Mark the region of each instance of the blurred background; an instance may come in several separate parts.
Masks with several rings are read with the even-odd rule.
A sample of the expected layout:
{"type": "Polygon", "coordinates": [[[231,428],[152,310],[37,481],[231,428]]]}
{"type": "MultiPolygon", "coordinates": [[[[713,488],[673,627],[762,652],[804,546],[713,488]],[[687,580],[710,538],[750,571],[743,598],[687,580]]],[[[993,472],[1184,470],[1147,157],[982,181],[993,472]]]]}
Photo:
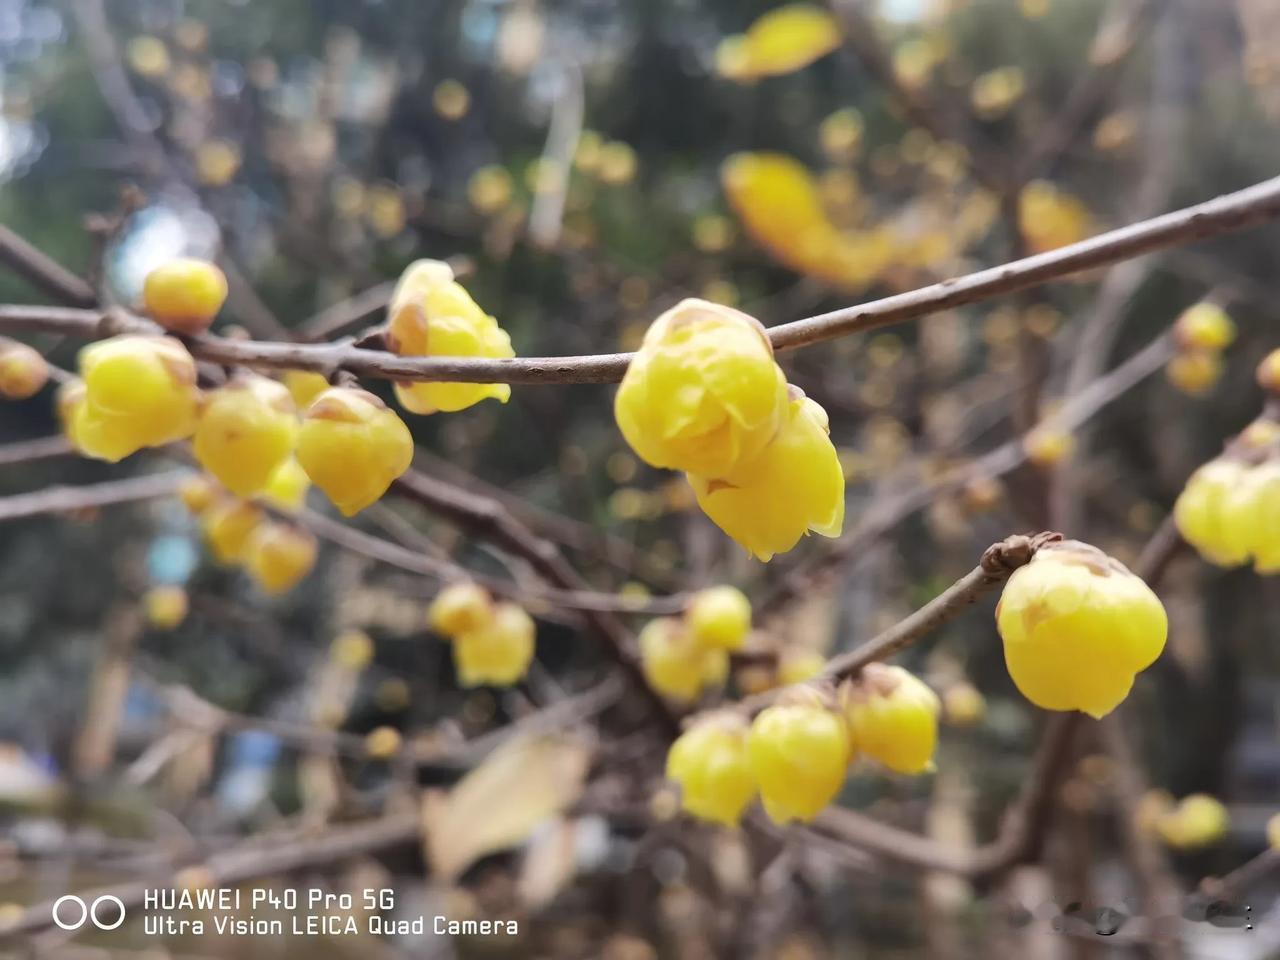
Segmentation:
{"type": "MultiPolygon", "coordinates": [[[[291,340],[356,335],[382,318],[390,282],[419,257],[449,259],[522,356],[605,353],[633,348],[650,320],[681,297],[699,296],[751,312],[768,325],[907,290],[1248,186],[1275,174],[1280,159],[1280,5],[1273,0],[882,0],[833,6],[844,40],[806,38],[783,28],[754,47],[735,40],[778,0],[0,0],[0,223],[89,282],[81,304],[135,304],[146,271],[179,253],[218,259],[233,291],[216,329],[291,340]]],[[[1137,798],[1116,788],[1115,757],[1086,735],[1056,797],[1043,858],[998,880],[973,882],[766,832],[706,830],[674,816],[660,771],[668,740],[620,690],[614,665],[565,610],[538,613],[538,658],[528,681],[512,691],[460,690],[444,642],[426,631],[423,611],[438,587],[420,573],[326,542],[314,573],[281,599],[209,559],[198,527],[175,497],[15,519],[0,528],[0,929],[25,907],[85,887],[124,885],[257,842],[256,885],[397,891],[395,916],[518,919],[518,937],[150,937],[137,922],[74,940],[42,931],[12,941],[22,956],[1127,957],[1154,949],[1052,929],[1053,904],[1120,904],[1139,891],[1120,828],[1137,798]],[[272,877],[272,854],[374,819],[392,833],[272,877]],[[160,585],[182,585],[191,609],[166,630],[142,603],[160,585]],[[425,849],[416,823],[422,788],[454,848],[425,849]],[[560,731],[555,742],[510,737],[513,722],[560,731]],[[383,727],[401,736],[381,748],[365,737],[383,727]]],[[[823,655],[856,646],[964,574],[991,541],[1050,527],[1134,562],[1192,472],[1260,412],[1252,370],[1275,346],[1279,230],[1272,226],[1150,256],[884,331],[780,356],[789,378],[826,407],[848,479],[848,526],[858,537],[811,581],[832,546],[814,539],[765,566],[748,559],[693,507],[685,482],[637,462],[617,433],[605,386],[516,386],[507,405],[482,404],[460,414],[412,418],[418,469],[500,505],[560,548],[593,588],[660,611],[665,596],[717,582],[775,601],[761,646],[823,655]],[[1067,461],[1024,463],[1017,438],[1158,340],[1192,304],[1209,298],[1229,310],[1239,337],[1210,371],[1164,367],[1158,358],[1110,390],[1076,429],[1067,461]]],[[[1165,851],[1167,878],[1187,892],[1265,847],[1264,823],[1280,806],[1280,597],[1274,582],[1179,553],[1159,585],[1174,628],[1164,658],[1139,683],[1124,714],[1144,784],[1181,796],[1204,791],[1222,799],[1232,827],[1220,842],[1192,853],[1165,851]]],[[[855,774],[841,803],[959,847],[993,836],[1026,776],[1042,717],[1013,688],[1000,653],[988,599],[901,660],[943,691],[971,683],[985,702],[946,728],[935,775],[911,779],[855,774]]],[[[481,573],[531,583],[529,565],[489,542],[482,526],[395,494],[348,526],[481,573]]],[[[3,455],[0,499],[60,484],[89,485],[172,468],[159,452],[116,464],[3,455]]],[[[1274,881],[1253,887],[1251,933],[1186,921],[1186,957],[1280,957],[1274,881]]],[[[0,445],[51,438],[58,432],[51,391],[0,406],[0,445]]],[[[59,303],[16,271],[0,270],[0,303],[59,303]]],[[[730,690],[757,689],[771,682],[769,661],[737,663],[730,690]]],[[[31,338],[52,362],[72,367],[78,344],[31,338]]]]}

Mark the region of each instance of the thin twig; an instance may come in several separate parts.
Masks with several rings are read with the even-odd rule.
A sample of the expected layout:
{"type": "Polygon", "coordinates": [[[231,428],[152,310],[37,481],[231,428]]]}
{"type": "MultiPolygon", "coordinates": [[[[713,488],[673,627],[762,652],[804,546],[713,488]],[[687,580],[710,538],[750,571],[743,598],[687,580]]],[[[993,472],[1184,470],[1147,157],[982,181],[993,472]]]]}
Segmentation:
{"type": "MultiPolygon", "coordinates": [[[[950,308],[1025,289],[1078,272],[1128,259],[1148,252],[1239,230],[1280,216],[1280,176],[1245,189],[1043,253],[914,290],[770,328],[769,337],[777,350],[788,350],[898,323],[950,308]]],[[[331,375],[338,370],[394,380],[529,383],[618,383],[633,355],[625,353],[586,356],[498,359],[401,356],[344,344],[300,344],[233,340],[204,334],[188,341],[193,353],[205,360],[226,364],[314,370],[331,375]]],[[[156,331],[149,321],[117,311],[105,314],[93,310],[0,305],[0,332],[50,332],[92,338],[128,331],[156,331]]]]}
{"type": "Polygon", "coordinates": [[[48,514],[82,510],[163,497],[173,494],[188,473],[185,469],[87,485],[75,486],[60,485],[48,487],[38,491],[0,498],[0,522],[22,519],[48,514]]]}
{"type": "Polygon", "coordinates": [[[75,454],[77,453],[68,440],[61,436],[50,436],[41,438],[0,445],[0,466],[10,466],[22,463],[28,463],[75,454]]]}
{"type": "Polygon", "coordinates": [[[7,227],[0,225],[0,260],[39,289],[65,303],[82,307],[91,307],[97,303],[96,293],[88,283],[49,257],[7,227]]]}

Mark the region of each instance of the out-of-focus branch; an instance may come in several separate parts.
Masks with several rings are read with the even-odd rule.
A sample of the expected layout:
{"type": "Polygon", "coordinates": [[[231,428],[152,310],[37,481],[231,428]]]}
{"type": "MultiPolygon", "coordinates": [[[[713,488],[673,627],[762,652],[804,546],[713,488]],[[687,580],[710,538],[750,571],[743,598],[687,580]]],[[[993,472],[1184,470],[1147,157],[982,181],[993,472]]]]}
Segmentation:
{"type": "Polygon", "coordinates": [[[75,454],[75,450],[65,438],[60,436],[51,436],[31,440],[19,441],[0,446],[0,466],[10,466],[22,463],[28,463],[75,454]]]}
{"type": "Polygon", "coordinates": [[[5,226],[0,225],[0,261],[38,288],[64,303],[81,307],[91,307],[97,303],[96,293],[88,283],[52,259],[5,226]]]}
{"type": "Polygon", "coordinates": [[[57,485],[33,492],[0,498],[0,522],[22,519],[53,513],[63,513],[163,497],[175,493],[187,471],[178,470],[94,484],[75,486],[57,485]]]}
{"type": "MultiPolygon", "coordinates": [[[[886,659],[911,646],[951,619],[995,586],[1004,582],[1013,571],[1029,562],[1042,545],[1062,538],[1056,533],[1041,533],[1034,536],[1014,535],[988,548],[975,568],[921,608],[857,648],[832,659],[816,680],[832,683],[857,673],[868,664],[886,659]]],[[[737,709],[752,715],[769,705],[791,687],[782,687],[738,701],[737,709]]]]}
{"type": "MultiPolygon", "coordinates": [[[[1071,274],[1135,257],[1145,253],[1238,230],[1280,216],[1280,180],[1279,176],[1237,192],[1112,231],[1070,245],[904,293],[772,327],[768,334],[776,349],[788,350],[921,317],[938,311],[1026,289],[1071,274]]],[[[202,359],[225,364],[313,370],[331,375],[342,369],[355,374],[398,380],[487,382],[527,384],[619,382],[632,354],[500,359],[406,357],[344,344],[301,344],[236,340],[206,335],[189,339],[190,350],[202,359]]],[[[0,308],[0,332],[51,332],[93,339],[127,331],[156,331],[153,323],[122,312],[6,305],[0,308]]]]}

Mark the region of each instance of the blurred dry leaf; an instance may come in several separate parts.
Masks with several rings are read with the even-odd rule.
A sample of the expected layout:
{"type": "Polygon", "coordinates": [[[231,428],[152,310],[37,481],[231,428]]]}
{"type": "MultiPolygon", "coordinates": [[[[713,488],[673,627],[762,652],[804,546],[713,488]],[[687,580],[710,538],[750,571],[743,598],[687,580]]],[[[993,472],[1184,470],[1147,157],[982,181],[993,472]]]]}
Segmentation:
{"type": "Polygon", "coordinates": [[[518,892],[522,901],[529,907],[536,910],[551,902],[572,880],[576,873],[578,823],[556,819],[535,833],[524,858],[517,883],[518,892]]]}
{"type": "Polygon", "coordinates": [[[589,760],[589,751],[582,742],[561,738],[517,738],[495,752],[480,765],[469,773],[448,793],[430,792],[424,797],[423,812],[427,857],[434,873],[446,879],[456,877],[480,856],[523,843],[539,824],[569,808],[581,795],[589,760]]]}

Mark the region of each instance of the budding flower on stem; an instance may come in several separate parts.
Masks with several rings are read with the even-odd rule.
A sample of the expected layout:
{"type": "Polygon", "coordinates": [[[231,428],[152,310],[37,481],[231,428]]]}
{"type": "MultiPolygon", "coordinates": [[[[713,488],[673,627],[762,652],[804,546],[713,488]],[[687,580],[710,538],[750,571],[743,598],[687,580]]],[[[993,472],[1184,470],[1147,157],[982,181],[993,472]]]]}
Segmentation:
{"type": "Polygon", "coordinates": [[[292,397],[284,384],[256,375],[234,379],[210,395],[201,412],[194,436],[193,448],[197,461],[236,496],[247,497],[262,491],[291,456],[298,432],[298,423],[292,397]]]}
{"type": "Polygon", "coordinates": [[[1210,302],[1202,302],[1189,307],[1179,316],[1174,325],[1174,336],[1178,344],[1185,349],[1217,353],[1228,347],[1235,338],[1236,330],[1235,324],[1221,306],[1210,302]]]}
{"type": "Polygon", "coordinates": [[[307,493],[311,485],[310,479],[295,457],[289,456],[271,474],[258,496],[261,500],[278,509],[287,513],[297,513],[305,503],[307,493]]]}
{"type": "Polygon", "coordinates": [[[0,396],[13,400],[27,399],[43,388],[49,377],[49,366],[43,355],[29,345],[17,341],[0,340],[0,396]]]}
{"type": "Polygon", "coordinates": [[[160,325],[171,331],[191,335],[206,331],[225,301],[228,291],[226,278],[220,269],[212,263],[192,258],[178,258],[151,271],[144,280],[143,299],[144,310],[160,325]]]}
{"type": "Polygon", "coordinates": [[[192,516],[198,517],[222,496],[222,491],[218,483],[212,478],[205,474],[192,473],[183,479],[178,488],[178,495],[184,506],[192,516]]]}
{"type": "Polygon", "coordinates": [[[297,439],[296,459],[314,483],[323,491],[345,516],[352,516],[379,499],[394,480],[408,470],[413,456],[413,440],[403,421],[376,396],[359,388],[333,387],[320,394],[305,412],[297,439]]]}
{"type": "Polygon", "coordinates": [[[1193,850],[1214,844],[1225,836],[1230,826],[1230,818],[1224,805],[1218,799],[1206,794],[1192,794],[1185,797],[1175,806],[1156,819],[1155,828],[1162,839],[1171,847],[1181,850],[1193,850]]]}
{"type": "Polygon", "coordinates": [[[669,749],[666,766],[666,777],[680,786],[681,807],[695,817],[727,826],[735,826],[756,794],[756,786],[747,752],[748,726],[741,717],[730,712],[702,720],[681,735],[669,749]]]}
{"type": "Polygon", "coordinates": [[[266,519],[265,513],[258,507],[246,501],[234,499],[227,499],[218,502],[207,508],[201,516],[201,526],[206,540],[216,560],[223,565],[236,564],[244,559],[246,548],[253,533],[266,519]]]}
{"type": "Polygon", "coordinates": [[[488,622],[474,629],[460,633],[453,640],[453,654],[460,684],[464,687],[473,687],[481,685],[510,686],[524,677],[534,656],[535,646],[535,623],[521,607],[511,603],[502,602],[495,605],[491,617],[488,622]]]}
{"type": "Polygon", "coordinates": [[[246,570],[264,592],[273,595],[285,593],[298,584],[314,567],[318,551],[316,539],[310,532],[288,524],[266,522],[259,524],[250,535],[244,547],[243,563],[246,570]]]}
{"type": "MultiPolygon", "coordinates": [[[[386,339],[389,349],[400,356],[438,356],[508,359],[515,355],[508,336],[493,317],[484,312],[461,285],[454,280],[452,269],[443,261],[419,260],[409,266],[401,276],[389,305],[386,339]]],[[[504,403],[510,398],[510,387],[505,384],[420,382],[395,384],[396,398],[407,411],[420,414],[461,411],[489,397],[504,403]]]]}
{"type": "Polygon", "coordinates": [[[1202,466],[1192,474],[1174,505],[1175,521],[1182,536],[1199,551],[1204,558],[1219,566],[1236,567],[1248,561],[1255,532],[1253,509],[1253,486],[1248,465],[1235,460],[1217,459],[1202,466]]]}
{"type": "Polygon", "coordinates": [[[1201,349],[1189,349],[1181,352],[1170,360],[1166,368],[1166,376],[1173,385],[1183,392],[1196,397],[1207,392],[1220,380],[1223,372],[1223,363],[1219,353],[1201,349]]]}
{"type": "Polygon", "coordinates": [[[89,345],[80,351],[79,367],[84,386],[82,401],[68,393],[71,440],[87,455],[115,462],[141,448],[159,446],[191,436],[196,426],[198,395],[195,362],[182,344],[173,338],[160,336],[122,335],[89,345]]]}
{"type": "Polygon", "coordinates": [[[872,663],[864,667],[858,677],[841,685],[840,698],[853,740],[860,752],[896,772],[910,774],[926,772],[933,768],[933,756],[937,740],[937,722],[941,707],[938,697],[929,687],[902,667],[872,663]]]}
{"type": "Polygon", "coordinates": [[[855,750],[844,719],[815,700],[808,702],[782,703],[765,708],[753,721],[748,739],[748,752],[752,774],[756,780],[766,814],[776,823],[811,820],[834,799],[843,783],[855,750]]]}
{"type": "Polygon", "coordinates": [[[694,597],[685,613],[685,620],[695,642],[703,647],[736,650],[743,646],[751,627],[751,605],[747,597],[739,590],[730,586],[718,586],[699,591],[694,597]]]}
{"type": "Polygon", "coordinates": [[[478,630],[491,622],[494,614],[493,600],[484,588],[470,581],[449,584],[443,587],[432,602],[427,611],[428,625],[432,630],[450,637],[466,632],[478,630]]]}
{"type": "Polygon", "coordinates": [[[703,300],[685,299],[658,317],[651,325],[625,375],[615,399],[615,418],[625,439],[640,458],[655,467],[683,470],[710,478],[719,478],[760,454],[777,433],[787,407],[785,377],[773,358],[772,347],[759,322],[742,312],[703,300]]]}
{"type": "Polygon", "coordinates": [[[143,605],[147,622],[152,627],[159,630],[172,630],[181,624],[186,618],[189,607],[188,592],[180,585],[161,585],[149,589],[143,597],[143,605]]]}
{"type": "Polygon", "coordinates": [[[783,686],[801,683],[819,676],[826,667],[826,658],[816,650],[785,650],[778,660],[777,674],[778,682],[783,686]]]}
{"type": "Polygon", "coordinates": [[[701,646],[694,639],[685,624],[679,620],[670,617],[652,620],[639,632],[638,639],[642,668],[646,679],[652,688],[664,696],[681,703],[692,703],[705,689],[722,684],[728,675],[728,652],[722,648],[701,646]]]}
{"type": "Polygon", "coordinates": [[[762,562],[790,549],[810,531],[829,537],[838,536],[843,526],[845,481],[839,458],[828,436],[828,417],[821,406],[797,391],[773,440],[756,458],[739,466],[735,471],[721,479],[710,479],[692,474],[688,477],[700,507],[721,529],[762,562]]]}
{"type": "Polygon", "coordinates": [[[1079,710],[1097,718],[1107,715],[1128,695],[1136,674],[1151,665],[1163,650],[1167,636],[1167,618],[1163,605],[1146,583],[1113,558],[1093,546],[1076,541],[1062,541],[1041,546],[1029,563],[1015,570],[1006,583],[996,610],[997,626],[1002,639],[1007,668],[1016,686],[1033,704],[1048,710],[1079,710]]]}

